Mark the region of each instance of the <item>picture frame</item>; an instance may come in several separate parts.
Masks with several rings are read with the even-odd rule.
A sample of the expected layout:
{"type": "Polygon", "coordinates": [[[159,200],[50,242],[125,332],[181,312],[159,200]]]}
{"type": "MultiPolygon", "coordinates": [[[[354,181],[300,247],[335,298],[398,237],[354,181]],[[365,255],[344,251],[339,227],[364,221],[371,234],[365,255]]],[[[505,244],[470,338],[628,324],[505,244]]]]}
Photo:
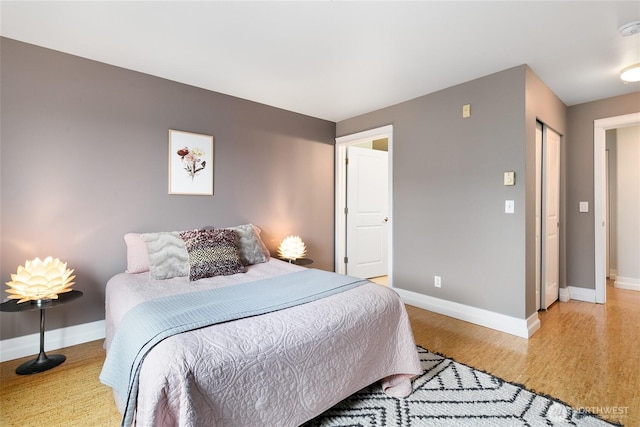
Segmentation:
{"type": "Polygon", "coordinates": [[[213,195],[214,161],[214,136],[170,129],[169,133],[168,160],[168,193],[172,195],[213,195]]]}

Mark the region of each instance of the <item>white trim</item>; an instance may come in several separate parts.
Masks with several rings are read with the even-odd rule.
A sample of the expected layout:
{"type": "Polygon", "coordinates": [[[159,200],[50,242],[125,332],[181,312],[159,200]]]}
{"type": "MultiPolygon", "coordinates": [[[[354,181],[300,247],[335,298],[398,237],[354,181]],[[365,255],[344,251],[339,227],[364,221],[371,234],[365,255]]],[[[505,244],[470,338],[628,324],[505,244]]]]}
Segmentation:
{"type": "Polygon", "coordinates": [[[572,286],[568,286],[567,288],[568,295],[570,295],[570,299],[576,300],[593,303],[596,303],[596,292],[594,289],[590,289],[572,286]]]}
{"type": "Polygon", "coordinates": [[[640,291],[640,279],[636,278],[626,277],[617,276],[613,286],[616,288],[629,290],[640,291]]]}
{"type": "MultiPolygon", "coordinates": [[[[106,334],[105,329],[105,320],[102,320],[69,327],[46,331],[44,338],[45,344],[44,348],[46,352],[83,343],[105,338],[106,334]]],[[[0,362],[16,359],[32,355],[37,355],[39,351],[40,333],[17,337],[0,341],[0,362]]]]}
{"type": "Polygon", "coordinates": [[[640,124],[640,113],[635,113],[602,119],[594,120],[594,236],[595,252],[594,256],[595,268],[595,281],[594,302],[599,303],[606,303],[606,268],[605,249],[606,225],[605,220],[606,216],[605,205],[605,164],[606,130],[620,128],[640,124]]]}
{"type": "Polygon", "coordinates": [[[527,319],[521,319],[506,315],[429,296],[402,289],[395,288],[395,290],[406,304],[412,305],[427,310],[496,330],[527,339],[531,337],[540,327],[540,321],[536,312],[527,319]]]}
{"type": "MultiPolygon", "coordinates": [[[[596,291],[593,289],[589,289],[580,287],[572,286],[568,286],[570,287],[560,289],[560,301],[565,302],[572,300],[587,302],[592,303],[598,303],[596,300],[596,291]]],[[[636,288],[623,288],[626,289],[640,290],[640,280],[636,288]]]]}
{"type": "Polygon", "coordinates": [[[360,132],[335,138],[337,146],[344,144],[351,145],[356,144],[370,140],[382,138],[386,137],[388,135],[392,135],[393,131],[393,125],[388,125],[372,129],[365,131],[360,132]]]}
{"type": "Polygon", "coordinates": [[[345,242],[346,234],[346,222],[344,213],[346,194],[346,167],[345,163],[347,146],[375,139],[387,138],[388,144],[389,209],[391,220],[388,229],[388,285],[393,288],[393,189],[393,125],[387,125],[382,127],[336,138],[335,161],[335,246],[335,269],[337,273],[345,274],[346,270],[344,261],[346,246],[345,242]]]}
{"type": "Polygon", "coordinates": [[[334,250],[335,256],[335,272],[345,275],[346,269],[344,258],[346,249],[346,223],[344,211],[345,207],[346,189],[346,148],[338,144],[336,138],[335,159],[335,246],[334,250]]]}

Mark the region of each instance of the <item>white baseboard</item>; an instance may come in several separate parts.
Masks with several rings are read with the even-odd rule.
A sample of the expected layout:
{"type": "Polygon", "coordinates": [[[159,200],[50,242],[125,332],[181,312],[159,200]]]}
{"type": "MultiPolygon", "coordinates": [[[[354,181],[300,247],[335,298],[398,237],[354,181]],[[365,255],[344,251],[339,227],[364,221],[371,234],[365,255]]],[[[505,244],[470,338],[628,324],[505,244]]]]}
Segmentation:
{"type": "Polygon", "coordinates": [[[640,291],[640,279],[628,277],[617,276],[614,283],[614,287],[616,288],[630,290],[640,291]]]}
{"type": "Polygon", "coordinates": [[[615,269],[610,269],[608,278],[612,280],[615,280],[617,276],[617,270],[615,269]]]}
{"type": "Polygon", "coordinates": [[[559,288],[559,301],[562,302],[567,302],[571,299],[570,292],[568,288],[559,288]]]}
{"type": "MultiPolygon", "coordinates": [[[[106,334],[105,329],[105,320],[93,322],[69,327],[46,331],[44,336],[45,352],[105,338],[106,334]]],[[[4,340],[0,341],[0,362],[16,359],[32,355],[37,355],[39,351],[40,339],[40,333],[28,335],[4,340]]]]}
{"type": "Polygon", "coordinates": [[[527,319],[521,319],[462,304],[436,298],[406,290],[397,288],[393,288],[400,296],[405,303],[434,312],[465,321],[528,339],[540,328],[540,323],[537,312],[527,319]]]}
{"type": "Polygon", "coordinates": [[[572,286],[568,286],[566,291],[569,298],[570,299],[576,300],[593,303],[596,303],[596,298],[595,289],[589,289],[578,287],[572,286]]]}

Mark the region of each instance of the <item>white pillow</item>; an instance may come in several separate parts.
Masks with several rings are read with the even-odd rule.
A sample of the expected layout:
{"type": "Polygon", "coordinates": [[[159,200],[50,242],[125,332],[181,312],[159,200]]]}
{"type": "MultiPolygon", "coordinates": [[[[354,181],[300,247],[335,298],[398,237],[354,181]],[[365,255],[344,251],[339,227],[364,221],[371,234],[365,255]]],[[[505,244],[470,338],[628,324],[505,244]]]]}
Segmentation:
{"type": "Polygon", "coordinates": [[[241,261],[244,266],[267,262],[269,260],[270,256],[269,252],[265,245],[259,237],[261,230],[252,224],[239,225],[241,226],[230,227],[227,229],[234,230],[238,236],[238,250],[241,261]]]}
{"type": "Polygon", "coordinates": [[[184,241],[180,235],[180,232],[161,232],[157,233],[143,233],[142,235],[146,244],[149,261],[149,269],[151,277],[155,279],[167,279],[175,277],[182,277],[189,276],[190,265],[189,264],[189,256],[184,241]]]}

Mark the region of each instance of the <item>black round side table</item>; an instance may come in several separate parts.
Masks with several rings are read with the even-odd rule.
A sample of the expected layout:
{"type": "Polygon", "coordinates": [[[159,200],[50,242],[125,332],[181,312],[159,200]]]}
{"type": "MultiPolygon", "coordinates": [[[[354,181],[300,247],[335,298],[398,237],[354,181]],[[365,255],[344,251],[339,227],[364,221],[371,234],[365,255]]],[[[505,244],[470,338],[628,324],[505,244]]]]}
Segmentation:
{"type": "Polygon", "coordinates": [[[309,265],[313,263],[313,260],[308,258],[298,258],[294,260],[280,257],[277,258],[281,260],[292,264],[303,266],[309,265]]]}
{"type": "Polygon", "coordinates": [[[0,304],[0,311],[7,312],[16,312],[40,310],[40,350],[37,358],[26,362],[22,364],[16,369],[16,373],[20,375],[32,374],[42,372],[58,366],[67,359],[64,355],[59,354],[47,356],[44,351],[45,310],[77,299],[83,295],[82,291],[73,290],[58,295],[57,299],[46,300],[41,302],[31,301],[18,304],[16,300],[10,300],[0,304]]]}

